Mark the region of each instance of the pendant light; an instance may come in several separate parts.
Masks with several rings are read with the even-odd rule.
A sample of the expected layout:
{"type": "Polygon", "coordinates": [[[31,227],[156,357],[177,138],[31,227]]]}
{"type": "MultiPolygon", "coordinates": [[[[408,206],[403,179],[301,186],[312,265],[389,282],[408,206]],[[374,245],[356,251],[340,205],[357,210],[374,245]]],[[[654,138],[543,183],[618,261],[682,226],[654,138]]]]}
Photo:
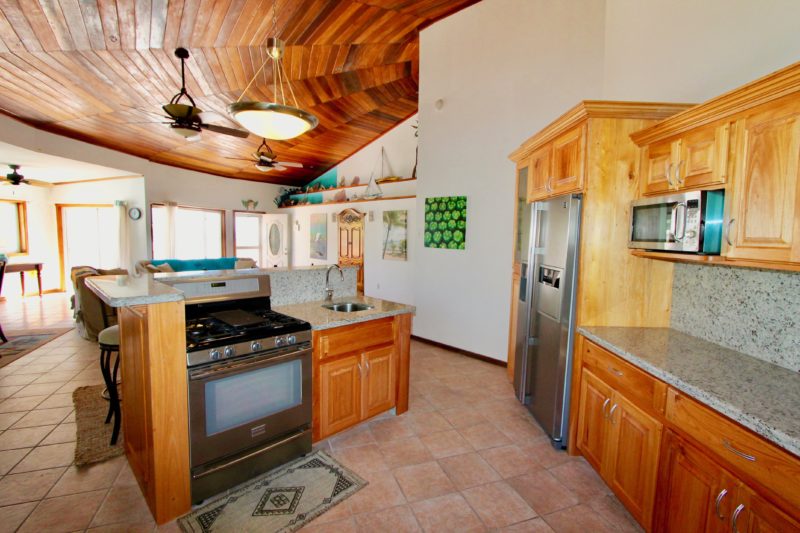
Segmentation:
{"type": "MultiPolygon", "coordinates": [[[[282,61],[285,49],[284,42],[276,37],[272,37],[267,40],[267,57],[248,84],[236,102],[229,104],[228,111],[239,124],[250,132],[263,138],[275,140],[288,140],[303,134],[317,126],[319,121],[314,115],[299,108],[289,79],[284,69],[282,61]],[[244,95],[264,68],[268,61],[272,61],[273,79],[273,102],[242,101],[244,95]],[[293,105],[287,104],[286,94],[284,90],[284,82],[287,87],[293,105]]],[[[276,0],[273,0],[273,33],[277,27],[276,0]]]]}

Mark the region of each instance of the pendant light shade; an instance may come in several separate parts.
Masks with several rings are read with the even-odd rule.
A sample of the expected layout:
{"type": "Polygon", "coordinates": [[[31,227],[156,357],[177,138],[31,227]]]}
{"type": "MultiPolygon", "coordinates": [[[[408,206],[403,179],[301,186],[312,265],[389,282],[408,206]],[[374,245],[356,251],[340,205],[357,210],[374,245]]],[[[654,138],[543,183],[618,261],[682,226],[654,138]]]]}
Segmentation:
{"type": "Polygon", "coordinates": [[[263,138],[277,140],[287,140],[298,136],[312,129],[318,125],[318,120],[314,115],[295,107],[274,103],[246,101],[229,104],[228,110],[237,122],[249,131],[263,138]]]}

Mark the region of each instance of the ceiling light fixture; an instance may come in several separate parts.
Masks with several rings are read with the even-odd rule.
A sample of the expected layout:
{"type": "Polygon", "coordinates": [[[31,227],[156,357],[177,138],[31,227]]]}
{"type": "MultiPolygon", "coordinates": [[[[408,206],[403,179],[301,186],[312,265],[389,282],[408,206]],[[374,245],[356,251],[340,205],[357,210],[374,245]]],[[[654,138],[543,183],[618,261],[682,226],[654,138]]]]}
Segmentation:
{"type": "MultiPolygon", "coordinates": [[[[285,49],[284,42],[276,37],[272,37],[267,40],[267,57],[236,101],[228,106],[228,111],[240,125],[252,133],[264,138],[275,140],[286,140],[299,136],[316,127],[320,121],[314,115],[299,108],[289,79],[284,69],[282,61],[285,49]],[[242,98],[269,61],[272,61],[273,79],[273,102],[242,101],[242,98]],[[286,91],[284,91],[284,82],[287,87],[293,105],[287,104],[286,91]]],[[[277,27],[276,1],[273,0],[273,33],[277,27]]]]}

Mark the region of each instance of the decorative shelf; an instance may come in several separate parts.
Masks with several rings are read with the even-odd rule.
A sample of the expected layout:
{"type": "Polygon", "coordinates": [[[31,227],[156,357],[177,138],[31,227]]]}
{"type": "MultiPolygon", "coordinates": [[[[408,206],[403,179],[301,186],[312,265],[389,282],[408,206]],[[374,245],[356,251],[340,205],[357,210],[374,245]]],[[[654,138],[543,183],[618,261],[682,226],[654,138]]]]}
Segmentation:
{"type": "Polygon", "coordinates": [[[800,271],[800,264],[790,263],[768,262],[753,260],[730,259],[724,256],[712,255],[703,255],[636,250],[629,251],[633,256],[664,261],[719,266],[723,266],[775,270],[800,271]]]}
{"type": "MultiPolygon", "coordinates": [[[[314,194],[332,192],[359,187],[367,187],[369,182],[365,183],[361,183],[354,185],[348,185],[332,188],[318,190],[312,191],[307,191],[292,194],[291,196],[303,196],[307,194],[314,194]]],[[[395,180],[382,183],[378,182],[378,185],[382,187],[386,185],[409,182],[410,181],[416,181],[418,178],[402,178],[404,179],[395,180]]]]}
{"type": "Polygon", "coordinates": [[[408,195],[406,196],[383,197],[368,199],[359,199],[339,201],[333,201],[318,203],[311,203],[288,206],[280,207],[277,209],[288,209],[310,207],[318,207],[336,204],[348,204],[366,202],[372,202],[392,200],[399,200],[403,199],[416,198],[416,195],[408,195]]]}

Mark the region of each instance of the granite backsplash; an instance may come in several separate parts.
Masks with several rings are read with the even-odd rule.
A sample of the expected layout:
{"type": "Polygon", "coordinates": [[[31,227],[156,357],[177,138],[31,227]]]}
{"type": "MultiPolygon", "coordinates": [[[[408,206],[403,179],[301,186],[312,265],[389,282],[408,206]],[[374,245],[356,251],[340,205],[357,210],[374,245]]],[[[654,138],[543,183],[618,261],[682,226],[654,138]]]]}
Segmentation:
{"type": "Polygon", "coordinates": [[[800,273],[676,263],[672,291],[671,327],[689,334],[795,371],[800,371],[800,273]]]}

